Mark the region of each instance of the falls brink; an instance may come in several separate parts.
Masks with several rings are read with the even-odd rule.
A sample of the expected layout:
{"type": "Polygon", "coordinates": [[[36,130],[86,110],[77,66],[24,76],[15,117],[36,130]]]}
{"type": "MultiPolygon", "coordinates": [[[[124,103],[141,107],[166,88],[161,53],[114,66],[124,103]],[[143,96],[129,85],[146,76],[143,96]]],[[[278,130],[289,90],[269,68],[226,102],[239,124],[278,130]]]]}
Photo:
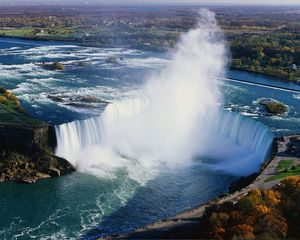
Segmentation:
{"type": "MultiPolygon", "coordinates": [[[[209,136],[205,136],[205,145],[203,142],[203,136],[199,134],[199,141],[194,138],[194,144],[199,148],[198,155],[208,159],[218,160],[215,166],[230,173],[237,175],[245,175],[257,171],[262,163],[270,156],[271,149],[274,136],[272,132],[263,124],[250,118],[243,116],[233,112],[223,110],[216,116],[216,120],[211,127],[209,136]]],[[[142,112],[148,102],[135,99],[116,103],[109,105],[101,116],[82,120],[75,121],[56,126],[57,146],[56,154],[67,159],[76,166],[80,165],[80,161],[86,161],[78,157],[80,152],[84,149],[90,146],[98,147],[105,146],[119,146],[115,144],[116,132],[120,130],[120,124],[142,112]]],[[[132,151],[128,151],[124,148],[120,147],[112,150],[119,154],[136,158],[142,158],[139,154],[133,155],[132,151]]],[[[106,159],[102,161],[110,161],[110,159],[106,159]]],[[[106,155],[105,158],[112,158],[106,155]]],[[[141,138],[140,141],[145,141],[141,138]]]]}

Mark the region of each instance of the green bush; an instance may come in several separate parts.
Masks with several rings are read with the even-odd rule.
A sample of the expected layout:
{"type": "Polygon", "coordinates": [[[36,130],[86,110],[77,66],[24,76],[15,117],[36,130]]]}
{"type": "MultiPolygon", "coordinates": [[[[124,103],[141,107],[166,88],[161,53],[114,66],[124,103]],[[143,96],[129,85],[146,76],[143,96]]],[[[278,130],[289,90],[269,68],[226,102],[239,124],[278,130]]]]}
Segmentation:
{"type": "Polygon", "coordinates": [[[274,100],[264,99],[260,101],[260,104],[265,107],[266,111],[271,114],[276,115],[283,114],[287,111],[287,107],[281,102],[276,101],[274,100]]]}
{"type": "Polygon", "coordinates": [[[282,103],[278,102],[279,103],[275,102],[271,102],[265,105],[267,111],[272,114],[282,114],[286,112],[287,110],[286,106],[282,103]]]}

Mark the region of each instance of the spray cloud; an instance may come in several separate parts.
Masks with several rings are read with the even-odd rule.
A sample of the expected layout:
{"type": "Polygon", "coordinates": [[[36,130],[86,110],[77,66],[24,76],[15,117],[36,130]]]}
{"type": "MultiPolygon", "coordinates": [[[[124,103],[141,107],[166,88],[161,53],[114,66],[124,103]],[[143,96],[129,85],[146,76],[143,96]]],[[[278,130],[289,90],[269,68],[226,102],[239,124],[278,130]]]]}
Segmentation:
{"type": "Polygon", "coordinates": [[[214,13],[207,10],[201,10],[197,26],[188,32],[183,34],[175,48],[170,63],[160,72],[148,78],[136,99],[126,100],[109,105],[100,118],[88,120],[84,123],[78,121],[57,127],[58,141],[62,143],[58,145],[57,154],[64,157],[83,170],[90,169],[102,164],[117,166],[127,165],[126,161],[122,156],[126,156],[127,159],[135,159],[143,164],[156,164],[156,160],[177,163],[190,159],[195,155],[201,153],[201,146],[205,145],[206,138],[209,134],[218,113],[222,100],[222,96],[219,90],[218,82],[214,79],[223,75],[226,62],[226,49],[222,33],[217,24],[214,13]]]}

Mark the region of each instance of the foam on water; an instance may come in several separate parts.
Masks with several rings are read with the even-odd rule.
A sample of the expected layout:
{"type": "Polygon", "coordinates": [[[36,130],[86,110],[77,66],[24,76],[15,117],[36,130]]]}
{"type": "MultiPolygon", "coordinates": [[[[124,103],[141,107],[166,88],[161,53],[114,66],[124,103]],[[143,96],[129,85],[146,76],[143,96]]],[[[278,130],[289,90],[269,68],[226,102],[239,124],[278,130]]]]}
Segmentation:
{"type": "Polygon", "coordinates": [[[158,58],[152,57],[148,57],[150,58],[136,58],[121,60],[120,63],[125,65],[137,67],[156,67],[166,65],[169,61],[165,59],[158,58]]]}
{"type": "Polygon", "coordinates": [[[100,59],[104,60],[108,57],[113,56],[123,55],[136,56],[141,55],[142,52],[138,50],[127,49],[117,48],[86,48],[74,45],[50,45],[46,46],[42,46],[26,49],[2,49],[0,53],[5,54],[9,53],[11,55],[21,55],[27,59],[31,61],[35,61],[43,59],[74,59],[89,60],[100,59]]]}
{"type": "Polygon", "coordinates": [[[296,99],[300,99],[300,94],[295,94],[292,96],[296,99]]]}

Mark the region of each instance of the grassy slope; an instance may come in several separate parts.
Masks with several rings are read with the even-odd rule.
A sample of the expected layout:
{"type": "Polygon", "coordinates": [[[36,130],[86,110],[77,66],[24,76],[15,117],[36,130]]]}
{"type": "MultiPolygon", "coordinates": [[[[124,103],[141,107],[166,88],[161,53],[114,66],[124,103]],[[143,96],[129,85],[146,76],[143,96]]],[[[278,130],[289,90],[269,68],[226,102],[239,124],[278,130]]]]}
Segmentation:
{"type": "Polygon", "coordinates": [[[32,33],[33,29],[31,28],[20,28],[22,29],[18,29],[4,30],[0,30],[0,34],[2,35],[5,34],[7,36],[24,37],[30,36],[32,33]]]}
{"type": "Polygon", "coordinates": [[[265,181],[269,181],[278,180],[284,178],[288,176],[291,176],[300,175],[300,165],[295,165],[293,160],[282,160],[278,165],[276,168],[276,175],[270,177],[265,181]],[[291,167],[294,166],[293,168],[291,167]]]}
{"type": "Polygon", "coordinates": [[[32,117],[25,112],[20,105],[19,101],[16,98],[13,94],[7,91],[6,93],[4,92],[0,93],[0,124],[5,125],[3,124],[20,125],[42,125],[45,124],[41,121],[32,117]],[[12,97],[8,97],[8,92],[10,96],[14,96],[12,97]]]}

